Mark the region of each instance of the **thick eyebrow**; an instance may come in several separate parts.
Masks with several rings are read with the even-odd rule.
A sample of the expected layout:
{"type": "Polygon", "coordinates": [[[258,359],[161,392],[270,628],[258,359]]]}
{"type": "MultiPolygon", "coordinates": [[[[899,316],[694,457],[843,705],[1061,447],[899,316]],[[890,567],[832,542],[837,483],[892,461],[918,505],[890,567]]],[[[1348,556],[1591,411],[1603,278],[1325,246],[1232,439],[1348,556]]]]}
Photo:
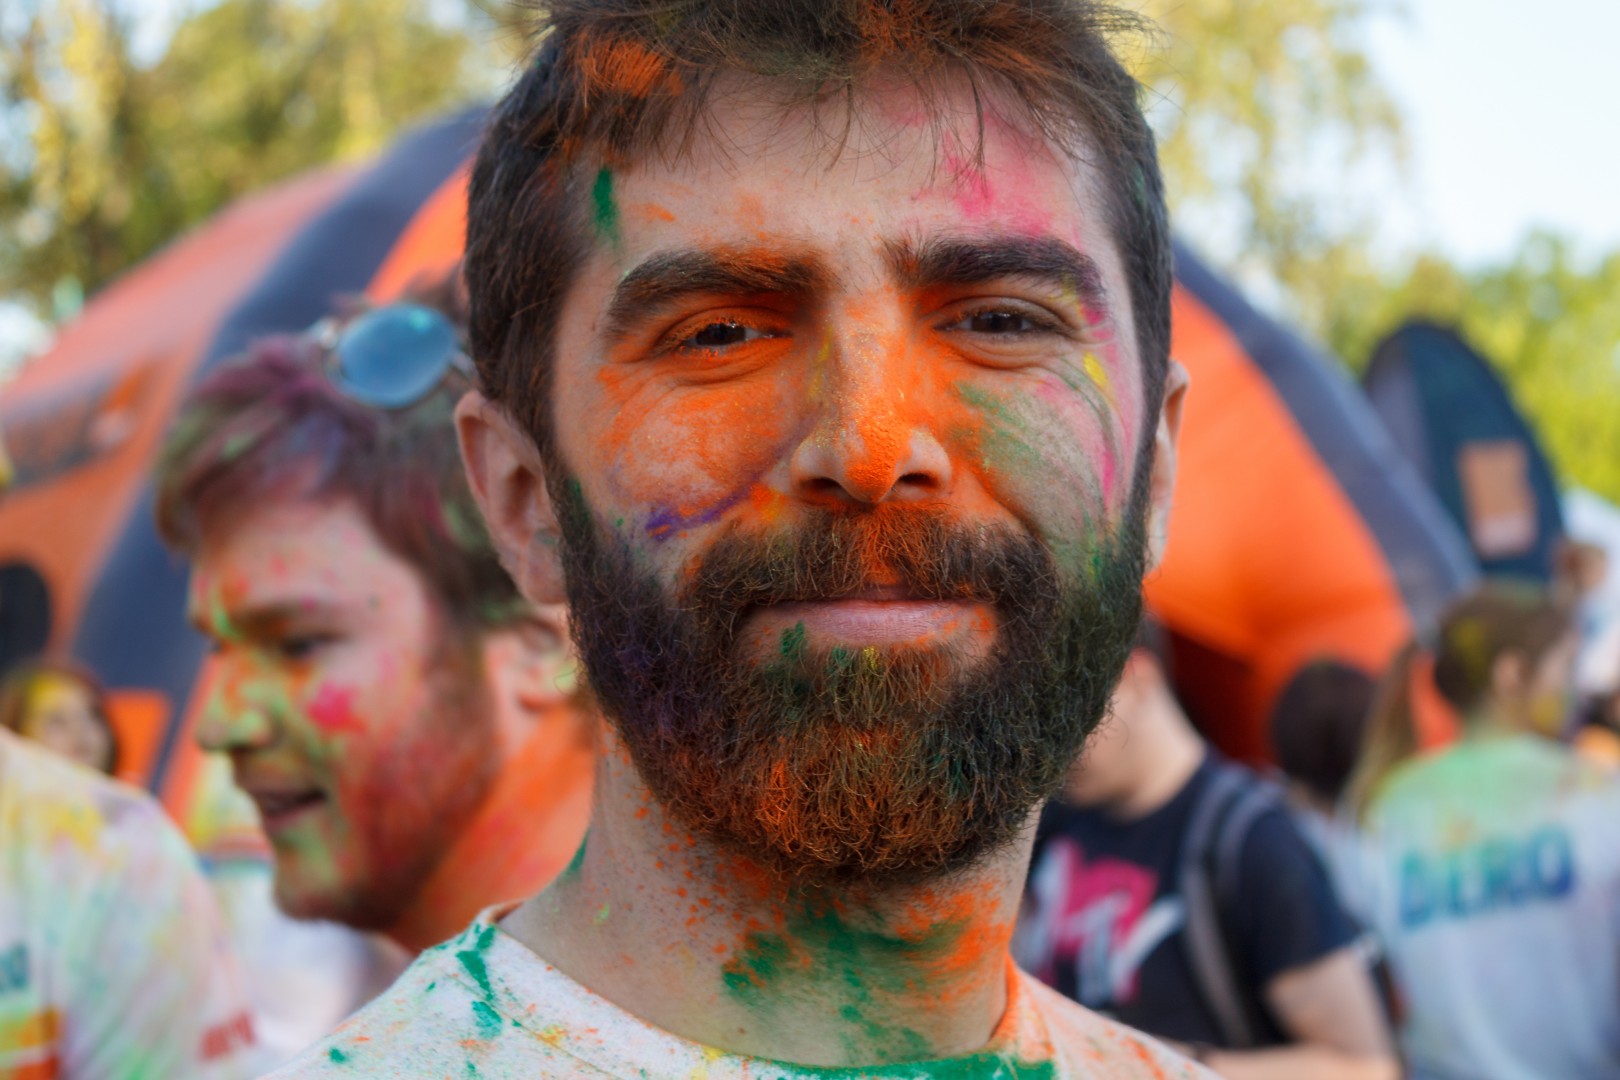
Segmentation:
{"type": "Polygon", "coordinates": [[[605,331],[609,341],[623,337],[650,312],[665,308],[689,297],[701,295],[738,296],[773,294],[803,297],[826,290],[834,277],[819,259],[805,254],[786,255],[763,249],[718,248],[677,250],[655,254],[626,273],[615,288],[605,314],[605,331]]]}
{"type": "Polygon", "coordinates": [[[921,241],[892,241],[884,245],[891,270],[903,285],[915,291],[946,286],[970,286],[1008,278],[1032,279],[1074,293],[1084,308],[1106,315],[1111,311],[1108,294],[1096,260],[1064,241],[1053,237],[971,235],[931,237],[921,241]]]}

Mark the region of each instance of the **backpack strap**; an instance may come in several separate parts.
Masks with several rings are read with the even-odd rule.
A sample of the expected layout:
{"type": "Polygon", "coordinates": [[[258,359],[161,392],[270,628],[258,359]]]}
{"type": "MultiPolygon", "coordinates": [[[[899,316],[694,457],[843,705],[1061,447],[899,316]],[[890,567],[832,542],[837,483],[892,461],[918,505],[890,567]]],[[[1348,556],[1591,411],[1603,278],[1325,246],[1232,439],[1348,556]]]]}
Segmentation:
{"type": "Polygon", "coordinates": [[[1181,855],[1179,888],[1185,911],[1183,938],[1195,981],[1222,1034],[1222,1045],[1228,1049],[1250,1049],[1259,1045],[1260,1037],[1248,997],[1240,983],[1221,914],[1232,902],[1236,894],[1243,845],[1257,818],[1276,803],[1268,787],[1237,767],[1217,764],[1194,806],[1181,855]]]}

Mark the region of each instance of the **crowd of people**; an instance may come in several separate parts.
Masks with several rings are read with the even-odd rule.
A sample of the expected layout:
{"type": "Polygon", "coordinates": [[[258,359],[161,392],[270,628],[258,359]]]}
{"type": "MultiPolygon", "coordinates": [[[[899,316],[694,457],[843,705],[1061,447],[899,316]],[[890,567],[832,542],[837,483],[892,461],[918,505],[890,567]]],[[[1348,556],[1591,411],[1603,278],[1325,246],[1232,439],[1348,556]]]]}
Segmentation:
{"type": "Polygon", "coordinates": [[[189,618],[212,647],[194,737],[222,771],[219,818],[240,832],[240,857],[200,861],[152,798],[116,781],[120,739],[95,673],[51,653],[13,667],[0,683],[0,1077],[79,1080],[258,1076],[972,1077],[1505,1080],[1620,1077],[1620,773],[1604,739],[1614,702],[1577,700],[1572,673],[1584,641],[1578,589],[1486,581],[1377,673],[1324,656],[1303,666],[1273,705],[1273,767],[1227,760],[1178,702],[1174,643],[1142,606],[1141,580],[1164,552],[1186,375],[1169,356],[1170,247],[1162,181],[1137,87],[1111,49],[1119,13],[1075,0],[738,0],[726,5],[556,0],[535,54],[490,120],[470,184],[465,262],[385,303],[345,302],[309,331],[263,338],[189,388],[154,468],[156,526],[190,568],[189,618]]]}

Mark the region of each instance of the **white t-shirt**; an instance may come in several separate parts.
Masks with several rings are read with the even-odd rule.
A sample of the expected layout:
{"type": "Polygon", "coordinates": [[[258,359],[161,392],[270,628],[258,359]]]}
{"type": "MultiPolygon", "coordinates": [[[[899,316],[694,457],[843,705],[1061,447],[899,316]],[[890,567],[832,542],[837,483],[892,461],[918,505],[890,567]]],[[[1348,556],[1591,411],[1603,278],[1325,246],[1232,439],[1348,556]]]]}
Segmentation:
{"type": "Polygon", "coordinates": [[[1409,1012],[1401,1038],[1415,1078],[1495,1080],[1620,1077],[1620,782],[1558,744],[1529,735],[1475,739],[1399,767],[1376,795],[1368,815],[1372,914],[1409,1012]]]}
{"type": "Polygon", "coordinates": [[[208,887],[178,830],[150,797],[0,731],[0,1076],[20,1080],[191,1080],[220,1080],[247,1075],[254,1034],[229,946],[208,887]]]}
{"type": "Polygon", "coordinates": [[[389,991],[296,1061],[273,1075],[272,1080],[366,1076],[429,1080],[450,1076],[485,1078],[704,1078],[708,1080],[788,1080],[792,1078],[910,1078],[943,1074],[979,1079],[1037,1076],[1059,1080],[1214,1080],[1205,1069],[1181,1059],[1148,1037],[1093,1014],[1013,968],[1007,1012],[988,1046],[976,1054],[947,1061],[853,1069],[810,1068],[729,1054],[676,1037],[628,1013],[554,969],[494,924],[502,912],[491,908],[459,936],[424,953],[389,991]]]}

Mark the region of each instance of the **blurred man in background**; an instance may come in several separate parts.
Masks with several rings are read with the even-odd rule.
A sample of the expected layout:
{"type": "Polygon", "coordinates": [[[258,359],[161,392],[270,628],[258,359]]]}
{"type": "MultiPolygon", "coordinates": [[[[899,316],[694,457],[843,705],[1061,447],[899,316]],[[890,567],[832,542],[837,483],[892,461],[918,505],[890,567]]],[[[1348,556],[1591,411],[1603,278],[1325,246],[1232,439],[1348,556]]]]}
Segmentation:
{"type": "Polygon", "coordinates": [[[204,379],[186,401],[159,468],[158,520],[166,539],[192,558],[191,617],[214,644],[212,695],[198,730],[203,746],[229,754],[237,782],[253,797],[274,852],[276,899],[287,914],[382,932],[413,952],[451,935],[487,904],[532,893],[558,872],[577,848],[588,817],[593,721],[575,693],[563,609],[524,602],[494,556],[462,473],[450,414],[466,385],[454,287],[433,293],[434,306],[399,303],[303,336],[270,340],[204,379]]]}
{"type": "Polygon", "coordinates": [[[241,981],[219,913],[194,857],[177,830],[152,798],[0,730],[0,1076],[20,1080],[147,1080],[231,1080],[255,1075],[254,1032],[241,981]]]}
{"type": "Polygon", "coordinates": [[[1162,636],[1149,624],[1115,693],[1111,719],[1090,744],[1064,791],[1042,818],[1015,952],[1032,971],[1081,1003],[1194,1050],[1195,1055],[1228,1080],[1305,1077],[1315,1080],[1384,1080],[1400,1073],[1377,991],[1329,879],[1275,792],[1249,771],[1220,758],[1201,740],[1173,694],[1156,647],[1162,636]]]}

